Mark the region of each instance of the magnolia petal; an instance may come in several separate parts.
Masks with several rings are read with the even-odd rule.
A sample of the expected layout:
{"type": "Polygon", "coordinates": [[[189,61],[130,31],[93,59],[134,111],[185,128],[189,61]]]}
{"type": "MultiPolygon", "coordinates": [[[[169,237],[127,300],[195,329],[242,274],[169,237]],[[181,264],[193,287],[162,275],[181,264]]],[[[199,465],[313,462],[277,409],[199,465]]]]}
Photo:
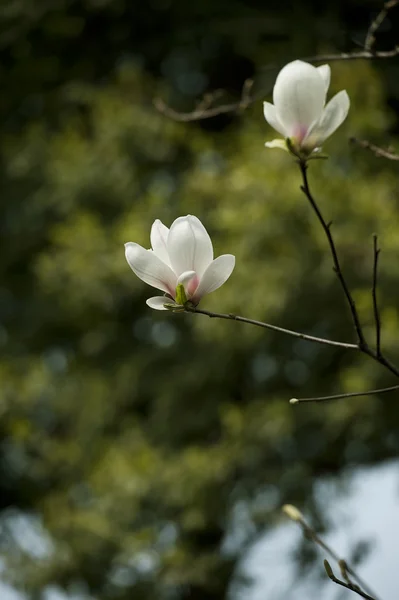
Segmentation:
{"type": "Polygon", "coordinates": [[[192,299],[194,303],[198,303],[203,296],[214,291],[223,285],[231,275],[235,265],[235,256],[229,254],[222,255],[215,259],[208,267],[203,275],[198,287],[196,290],[192,299]]]}
{"type": "Polygon", "coordinates": [[[322,77],[324,82],[325,88],[325,93],[327,94],[330,85],[331,73],[331,69],[329,65],[325,64],[318,67],[317,66],[317,70],[322,77]]]}
{"type": "Polygon", "coordinates": [[[308,136],[311,145],[320,146],[342,123],[345,119],[348,113],[350,105],[350,101],[347,92],[344,90],[335,95],[328,103],[319,122],[313,127],[308,136]]]}
{"type": "Polygon", "coordinates": [[[152,225],[150,237],[151,241],[151,246],[155,254],[165,263],[170,266],[169,256],[167,249],[167,242],[169,230],[159,219],[156,219],[152,225]]]}
{"type": "Polygon", "coordinates": [[[161,261],[154,252],[145,249],[137,243],[130,242],[125,245],[125,254],[127,262],[133,271],[141,280],[150,285],[174,296],[176,285],[176,276],[167,264],[161,261]]]}
{"type": "Polygon", "coordinates": [[[289,151],[285,140],[281,139],[276,139],[269,142],[266,142],[265,145],[268,148],[278,148],[287,151],[289,151]]]}
{"type": "Polygon", "coordinates": [[[278,120],[283,125],[286,137],[296,138],[299,142],[305,137],[310,127],[320,119],[325,102],[325,83],[323,78],[315,67],[300,60],[296,60],[288,64],[282,69],[277,77],[273,93],[273,99],[278,120]]]}
{"type": "Polygon", "coordinates": [[[285,137],[287,137],[285,133],[284,128],[277,118],[276,109],[274,105],[268,102],[263,103],[264,112],[264,116],[266,120],[274,129],[280,133],[285,137]]]}
{"type": "MultiPolygon", "coordinates": [[[[171,299],[165,296],[155,296],[157,297],[152,297],[146,300],[146,304],[151,308],[157,310],[169,310],[163,305],[168,304],[175,304],[175,302],[171,299]]],[[[178,306],[176,303],[176,307],[178,306]]]]}
{"type": "Polygon", "coordinates": [[[167,242],[168,252],[172,267],[177,275],[187,271],[195,271],[200,278],[213,259],[213,248],[211,240],[205,228],[201,222],[197,217],[190,215],[177,218],[173,223],[170,229],[167,242]]]}

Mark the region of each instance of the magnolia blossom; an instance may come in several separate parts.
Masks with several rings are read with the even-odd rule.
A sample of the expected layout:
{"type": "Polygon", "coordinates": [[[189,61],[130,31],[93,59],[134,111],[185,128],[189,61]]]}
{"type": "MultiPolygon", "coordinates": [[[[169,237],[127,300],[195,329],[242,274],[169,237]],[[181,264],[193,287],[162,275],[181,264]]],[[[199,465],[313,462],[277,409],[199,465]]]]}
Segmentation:
{"type": "Polygon", "coordinates": [[[144,282],[164,292],[167,295],[151,297],[146,301],[147,305],[156,310],[165,310],[165,303],[178,307],[188,301],[196,306],[203,296],[216,290],[230,277],[235,265],[235,257],[229,253],[214,259],[212,242],[204,226],[198,218],[192,215],[176,218],[169,229],[158,219],[153,222],[150,236],[152,249],[148,250],[133,242],[125,243],[125,253],[128,264],[136,275],[144,282]]]}
{"type": "Polygon", "coordinates": [[[272,148],[276,147],[291,150],[301,156],[306,156],[320,147],[329,136],[342,124],[348,113],[350,103],[347,91],[340,91],[325,105],[326,97],[330,83],[330,65],[315,67],[303,61],[297,60],[286,65],[278,74],[273,91],[273,104],[264,101],[264,116],[268,123],[276,130],[284,136],[284,140],[278,139],[265,143],[267,147],[272,148]]]}

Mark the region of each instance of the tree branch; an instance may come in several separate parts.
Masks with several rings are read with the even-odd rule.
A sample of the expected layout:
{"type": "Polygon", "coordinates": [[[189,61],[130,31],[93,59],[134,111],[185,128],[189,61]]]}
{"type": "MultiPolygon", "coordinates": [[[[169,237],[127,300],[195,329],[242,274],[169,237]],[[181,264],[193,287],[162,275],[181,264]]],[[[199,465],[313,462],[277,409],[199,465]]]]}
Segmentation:
{"type": "Polygon", "coordinates": [[[331,227],[332,223],[327,223],[324,218],[310,190],[307,174],[308,165],[304,159],[298,161],[302,177],[303,183],[301,190],[307,198],[319,221],[324,231],[327,238],[333,260],[334,269],[345,295],[351,313],[357,336],[359,349],[363,350],[367,345],[360,322],[356,306],[345,279],[342,271],[334,241],[331,232],[331,227]]]}
{"type": "MultiPolygon", "coordinates": [[[[252,79],[246,79],[242,87],[241,97],[238,102],[217,105],[213,103],[221,97],[221,90],[206,94],[193,110],[189,112],[179,112],[170,107],[160,98],[154,98],[154,104],[158,111],[171,119],[182,122],[187,122],[205,119],[227,113],[239,113],[262,98],[269,93],[271,89],[263,89],[251,96],[250,92],[254,83],[252,79]]],[[[335,53],[304,57],[299,59],[311,63],[357,60],[374,60],[394,58],[399,55],[399,45],[390,50],[378,51],[374,50],[375,35],[387,16],[390,9],[399,4],[399,0],[389,0],[374,20],[370,23],[362,50],[345,53],[335,53]]],[[[281,69],[287,62],[278,64],[268,65],[261,69],[262,72],[281,69]]]]}
{"type": "Polygon", "coordinates": [[[374,153],[378,157],[386,158],[386,159],[394,161],[399,161],[399,154],[394,153],[389,150],[381,148],[377,146],[366,140],[360,140],[354,137],[350,138],[351,142],[356,144],[365,149],[367,149],[374,153]]]}
{"type": "Polygon", "coordinates": [[[398,390],[399,388],[399,384],[384,388],[370,390],[359,392],[354,392],[342,393],[333,395],[325,396],[302,398],[293,398],[290,400],[290,404],[296,404],[308,402],[323,402],[354,397],[358,397],[378,394],[385,393],[398,390]]]}
{"type": "Polygon", "coordinates": [[[334,574],[332,569],[328,561],[324,559],[324,565],[326,572],[328,576],[333,582],[350,590],[354,592],[359,595],[366,600],[376,600],[375,597],[371,596],[365,592],[358,586],[352,582],[348,579],[347,582],[342,581],[337,578],[334,574]]]}
{"type": "Polygon", "coordinates": [[[375,324],[376,332],[376,352],[378,357],[382,356],[381,355],[381,322],[377,298],[377,287],[378,265],[378,259],[380,251],[378,247],[377,235],[374,234],[373,239],[373,281],[372,290],[373,308],[375,324]]]}
{"type": "Polygon", "coordinates": [[[186,312],[195,313],[205,315],[211,318],[216,318],[236,321],[253,325],[288,335],[311,342],[347,349],[359,350],[358,345],[349,343],[341,342],[309,335],[299,332],[287,329],[267,323],[247,318],[232,314],[218,313],[200,309],[188,305],[184,308],[186,312]]]}
{"type": "MultiPolygon", "coordinates": [[[[347,580],[347,588],[357,592],[362,591],[361,588],[367,592],[362,592],[367,600],[377,600],[377,598],[367,585],[347,562],[338,555],[316,532],[305,520],[303,515],[294,505],[287,504],[282,507],[283,512],[292,520],[300,525],[306,538],[311,540],[332,558],[338,565],[344,578],[347,580]],[[353,584],[348,577],[350,576],[357,581],[358,585],[353,584]],[[352,587],[348,587],[348,585],[352,585],[352,587]]],[[[332,571],[328,561],[325,561],[330,568],[331,574],[332,571]]],[[[331,578],[327,569],[326,569],[329,576],[331,578]]]]}
{"type": "Polygon", "coordinates": [[[306,161],[300,159],[298,162],[302,177],[303,183],[301,190],[307,198],[319,221],[325,233],[330,249],[334,266],[334,270],[338,278],[349,306],[358,341],[358,347],[359,351],[367,355],[386,368],[392,373],[399,377],[399,369],[394,365],[382,354],[381,350],[378,352],[370,348],[365,338],[355,303],[345,279],[342,271],[337,252],[331,231],[331,223],[326,222],[310,190],[307,174],[307,165],[306,161]]]}

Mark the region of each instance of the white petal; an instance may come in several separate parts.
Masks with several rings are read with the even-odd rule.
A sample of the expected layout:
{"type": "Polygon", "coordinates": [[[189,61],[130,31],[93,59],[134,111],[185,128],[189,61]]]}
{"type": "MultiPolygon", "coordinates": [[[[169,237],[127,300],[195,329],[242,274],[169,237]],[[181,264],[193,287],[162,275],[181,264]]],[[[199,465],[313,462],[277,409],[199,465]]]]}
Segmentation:
{"type": "Polygon", "coordinates": [[[154,221],[151,230],[150,238],[151,240],[151,246],[155,254],[164,262],[170,266],[169,256],[167,250],[167,242],[169,231],[169,229],[158,219],[154,221]]]}
{"type": "Polygon", "coordinates": [[[324,82],[326,95],[330,85],[331,71],[329,64],[325,64],[318,67],[317,66],[317,70],[322,77],[324,82]]]}
{"type": "Polygon", "coordinates": [[[319,122],[313,127],[308,136],[308,140],[305,140],[305,146],[309,142],[311,145],[320,146],[342,123],[345,119],[348,113],[350,105],[350,101],[347,92],[343,90],[335,95],[328,103],[323,113],[319,122]]]}
{"type": "Polygon", "coordinates": [[[182,284],[185,286],[187,284],[197,275],[195,271],[185,271],[178,277],[177,281],[177,285],[181,283],[182,284]]]}
{"type": "Polygon", "coordinates": [[[163,304],[175,304],[173,300],[165,296],[159,297],[161,296],[155,296],[157,297],[152,297],[146,300],[146,304],[151,308],[157,310],[169,310],[163,306],[165,305],[163,304]]]}
{"type": "Polygon", "coordinates": [[[275,106],[267,101],[263,103],[264,112],[264,116],[267,122],[277,131],[285,137],[287,137],[283,125],[279,121],[277,117],[276,110],[275,106]]]}
{"type": "Polygon", "coordinates": [[[265,146],[269,148],[278,148],[284,150],[288,152],[289,151],[285,140],[281,139],[276,139],[265,143],[265,146]]]}
{"type": "Polygon", "coordinates": [[[203,296],[214,291],[224,284],[230,276],[235,266],[235,257],[229,253],[225,255],[222,255],[215,259],[207,268],[192,299],[194,303],[198,303],[203,296]]]}
{"type": "Polygon", "coordinates": [[[156,288],[169,293],[174,296],[176,285],[176,277],[172,270],[156,256],[154,252],[145,249],[138,244],[130,242],[125,245],[125,254],[128,264],[136,275],[144,282],[156,288]]]}
{"type": "Polygon", "coordinates": [[[195,271],[200,278],[213,259],[213,248],[211,240],[205,228],[197,217],[189,215],[185,217],[180,217],[174,221],[170,229],[168,239],[168,254],[174,271],[178,275],[186,271],[195,271]]]}
{"type": "Polygon", "coordinates": [[[301,141],[311,126],[320,119],[325,101],[325,84],[317,69],[309,64],[298,60],[290,63],[281,70],[278,76],[274,87],[273,98],[278,120],[284,127],[287,137],[295,137],[301,141]]]}

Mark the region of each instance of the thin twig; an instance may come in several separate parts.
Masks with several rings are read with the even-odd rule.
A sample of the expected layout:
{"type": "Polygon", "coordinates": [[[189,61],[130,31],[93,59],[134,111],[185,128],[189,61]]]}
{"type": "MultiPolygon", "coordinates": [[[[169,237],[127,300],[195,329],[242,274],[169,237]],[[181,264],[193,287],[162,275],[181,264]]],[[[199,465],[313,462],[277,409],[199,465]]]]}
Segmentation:
{"type": "Polygon", "coordinates": [[[349,306],[355,328],[357,335],[359,348],[362,349],[367,348],[367,344],[363,332],[355,303],[344,277],[331,231],[331,227],[332,223],[327,223],[324,218],[310,190],[307,174],[308,167],[307,162],[303,160],[299,160],[298,162],[302,176],[303,184],[301,190],[307,198],[319,221],[324,231],[328,241],[331,253],[333,259],[334,269],[343,290],[349,306]]]}
{"type": "Polygon", "coordinates": [[[296,404],[310,402],[323,402],[349,398],[365,396],[378,394],[390,392],[395,391],[399,389],[399,385],[395,385],[389,387],[358,392],[354,392],[342,393],[333,395],[325,396],[302,398],[293,398],[290,400],[290,404],[296,404]]]}
{"type": "Polygon", "coordinates": [[[378,30],[383,22],[386,18],[388,14],[389,10],[396,6],[399,2],[399,0],[388,0],[384,5],[382,9],[371,23],[367,32],[365,41],[364,46],[365,51],[372,51],[373,47],[375,43],[375,34],[378,30]]]}
{"type": "Polygon", "coordinates": [[[199,309],[195,307],[185,306],[185,312],[195,313],[205,315],[211,318],[216,318],[237,321],[253,325],[288,335],[311,342],[348,349],[359,350],[359,348],[357,344],[346,343],[318,337],[287,329],[267,323],[247,318],[232,314],[222,313],[217,313],[205,310],[199,309]]]}
{"type": "MultiPolygon", "coordinates": [[[[211,106],[220,96],[220,89],[212,93],[207,93],[192,112],[179,112],[170,107],[160,98],[154,98],[154,104],[158,111],[171,119],[182,122],[187,122],[205,119],[227,113],[239,113],[262,98],[269,93],[271,89],[263,89],[251,96],[250,92],[254,83],[251,78],[244,81],[241,93],[241,99],[237,102],[211,106]]],[[[303,57],[299,60],[312,63],[360,60],[373,60],[394,58],[399,55],[399,44],[390,50],[374,51],[375,35],[387,16],[390,9],[399,4],[399,0],[388,0],[382,10],[371,23],[367,32],[363,49],[347,53],[343,52],[303,57]]],[[[285,65],[286,61],[284,63],[270,64],[259,70],[263,72],[280,69],[285,65]]]]}
{"type": "Polygon", "coordinates": [[[399,154],[392,152],[389,150],[381,148],[366,140],[360,140],[353,137],[349,139],[353,143],[355,143],[361,147],[369,150],[374,153],[378,157],[382,157],[394,161],[399,161],[399,154]]]}
{"type": "Polygon", "coordinates": [[[345,582],[340,580],[335,576],[331,567],[327,560],[324,560],[324,566],[327,574],[330,579],[335,583],[346,588],[347,589],[356,593],[360,596],[366,600],[376,600],[376,598],[370,595],[365,592],[358,586],[349,580],[349,579],[345,582]]]}
{"type": "Polygon", "coordinates": [[[381,355],[381,320],[378,306],[377,293],[378,262],[378,258],[380,253],[380,249],[378,247],[378,243],[377,236],[378,235],[374,234],[373,239],[373,281],[372,290],[373,308],[375,324],[376,334],[376,352],[378,357],[382,356],[381,355]]]}
{"type": "Polygon", "coordinates": [[[294,506],[289,504],[283,506],[282,510],[289,518],[300,525],[305,536],[306,537],[311,540],[323,550],[337,563],[340,568],[341,572],[349,575],[356,580],[359,586],[373,596],[364,596],[369,600],[377,600],[375,594],[371,591],[369,587],[347,562],[338,555],[316,532],[306,521],[302,513],[294,506]]]}
{"type": "Polygon", "coordinates": [[[310,190],[307,174],[308,167],[306,161],[298,160],[303,182],[301,190],[307,198],[319,221],[325,233],[330,249],[333,261],[334,268],[348,303],[358,340],[358,347],[359,351],[367,355],[386,368],[392,373],[399,377],[399,369],[394,365],[383,355],[381,351],[378,353],[370,347],[366,341],[360,321],[355,303],[345,279],[342,271],[337,252],[331,231],[331,223],[326,222],[310,190]]]}
{"type": "Polygon", "coordinates": [[[303,184],[301,190],[307,198],[319,221],[325,233],[330,249],[333,261],[334,270],[338,278],[349,306],[354,326],[358,340],[358,350],[370,357],[380,364],[388,369],[392,373],[399,377],[399,369],[394,365],[380,352],[378,353],[369,346],[365,338],[355,303],[343,274],[331,230],[332,223],[327,223],[324,218],[319,208],[317,203],[310,190],[307,174],[308,165],[305,161],[300,159],[298,162],[302,177],[303,184]]]}

